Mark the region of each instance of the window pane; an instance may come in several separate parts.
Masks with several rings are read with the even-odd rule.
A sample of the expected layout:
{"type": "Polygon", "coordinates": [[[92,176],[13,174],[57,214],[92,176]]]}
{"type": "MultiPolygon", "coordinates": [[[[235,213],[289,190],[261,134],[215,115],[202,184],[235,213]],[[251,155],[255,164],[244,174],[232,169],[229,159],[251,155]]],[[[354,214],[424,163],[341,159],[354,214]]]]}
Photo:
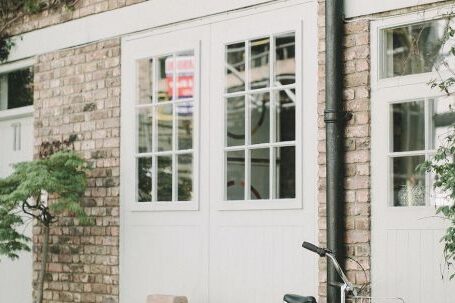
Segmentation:
{"type": "Polygon", "coordinates": [[[255,149],[251,150],[251,161],[250,165],[251,179],[251,199],[269,199],[269,180],[270,154],[268,148],[263,148],[261,149],[255,149]]]}
{"type": "Polygon", "coordinates": [[[143,108],[138,110],[137,120],[138,134],[138,152],[143,153],[152,152],[152,147],[153,123],[152,125],[153,109],[151,108],[143,108]]]}
{"type": "Polygon", "coordinates": [[[295,89],[289,89],[275,92],[276,112],[276,142],[289,141],[295,140],[295,89]]]}
{"type": "Polygon", "coordinates": [[[141,59],[143,60],[138,60],[137,67],[138,91],[138,104],[144,104],[151,103],[153,100],[153,68],[152,59],[141,59]]]}
{"type": "Polygon", "coordinates": [[[444,141],[447,136],[450,132],[451,128],[455,122],[454,101],[454,96],[446,96],[430,101],[430,107],[432,107],[432,137],[431,148],[438,148],[444,141]]]}
{"type": "Polygon", "coordinates": [[[393,151],[396,152],[418,150],[425,150],[425,128],[424,101],[414,101],[416,102],[411,102],[396,104],[392,104],[393,146],[393,151]]]}
{"type": "Polygon", "coordinates": [[[283,85],[295,83],[295,34],[293,33],[282,35],[275,37],[275,51],[274,74],[274,86],[283,85]]]}
{"type": "Polygon", "coordinates": [[[159,101],[168,101],[173,99],[173,85],[174,65],[174,61],[173,56],[166,56],[158,59],[157,64],[157,79],[158,91],[157,93],[159,101]]]}
{"type": "Polygon", "coordinates": [[[137,198],[138,202],[148,202],[152,201],[152,158],[138,158],[137,161],[138,186],[137,191],[137,198]]]}
{"type": "Polygon", "coordinates": [[[172,201],[172,156],[158,156],[157,159],[158,172],[157,181],[157,201],[172,201]]]}
{"type": "Polygon", "coordinates": [[[276,178],[275,183],[275,198],[295,198],[295,146],[289,146],[287,147],[283,147],[275,148],[275,167],[276,171],[275,174],[276,178]]]}
{"type": "Polygon", "coordinates": [[[262,93],[256,94],[249,95],[250,119],[250,124],[251,144],[266,143],[270,142],[270,101],[269,103],[270,98],[269,93],[262,93]]]}
{"type": "Polygon", "coordinates": [[[425,173],[416,170],[417,165],[425,161],[425,156],[410,156],[408,157],[392,158],[392,162],[393,170],[392,174],[393,182],[393,206],[418,206],[425,205],[425,173]]]}
{"type": "Polygon", "coordinates": [[[270,38],[261,38],[250,42],[250,88],[253,89],[268,87],[270,78],[269,58],[270,54],[270,38]]]}
{"type": "Polygon", "coordinates": [[[240,96],[236,97],[227,98],[226,103],[226,140],[227,146],[231,146],[242,145],[245,143],[245,96],[240,96]]]}
{"type": "MultiPolygon", "coordinates": [[[[447,28],[449,21],[446,19],[432,21],[416,24],[407,25],[402,27],[394,28],[385,30],[385,60],[383,76],[387,77],[400,76],[434,71],[437,66],[450,55],[450,49],[454,44],[453,38],[443,45],[443,39],[447,32],[447,28]]],[[[453,61],[448,63],[453,66],[453,61]]]]}
{"type": "Polygon", "coordinates": [[[241,43],[232,44],[226,46],[226,92],[231,93],[229,92],[244,91],[245,89],[245,43],[243,42],[241,43]]]}
{"type": "Polygon", "coordinates": [[[33,69],[31,68],[24,69],[15,71],[5,74],[0,77],[0,109],[11,109],[23,107],[33,105],[33,69]]]}
{"type": "Polygon", "coordinates": [[[165,104],[163,105],[157,106],[157,115],[158,147],[158,151],[165,151],[172,150],[172,140],[173,124],[173,108],[172,104],[165,104]]]}
{"type": "Polygon", "coordinates": [[[176,109],[178,129],[177,131],[178,143],[178,149],[180,150],[191,149],[193,144],[193,102],[186,102],[184,103],[180,103],[176,104],[176,109]]]}
{"type": "Polygon", "coordinates": [[[245,151],[233,151],[231,152],[226,152],[226,196],[227,200],[243,200],[245,197],[244,193],[245,193],[245,151]]]}
{"type": "Polygon", "coordinates": [[[191,98],[194,96],[194,79],[195,61],[195,57],[193,51],[182,53],[176,56],[177,63],[176,65],[177,81],[176,79],[177,87],[177,94],[176,98],[180,99],[191,98]]]}
{"type": "Polygon", "coordinates": [[[178,201],[191,201],[193,193],[193,186],[192,179],[193,165],[192,154],[178,155],[178,201]]]}

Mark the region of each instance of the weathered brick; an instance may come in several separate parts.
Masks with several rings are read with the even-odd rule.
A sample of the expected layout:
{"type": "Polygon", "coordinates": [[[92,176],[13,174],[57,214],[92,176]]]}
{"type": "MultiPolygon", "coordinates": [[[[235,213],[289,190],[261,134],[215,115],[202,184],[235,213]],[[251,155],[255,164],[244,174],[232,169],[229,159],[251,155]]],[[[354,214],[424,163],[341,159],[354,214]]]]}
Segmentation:
{"type": "MultiPolygon", "coordinates": [[[[45,285],[45,302],[118,302],[118,287],[111,284],[118,284],[118,249],[109,249],[118,246],[119,228],[118,194],[119,178],[119,121],[120,91],[120,74],[117,70],[120,60],[120,48],[119,39],[113,39],[75,48],[39,56],[35,76],[35,120],[36,148],[43,141],[66,138],[74,132],[78,133],[78,140],[74,145],[75,149],[90,161],[97,161],[94,169],[89,173],[88,186],[84,203],[87,213],[95,217],[96,225],[91,227],[79,227],[76,219],[69,217],[59,218],[58,224],[51,229],[52,243],[60,243],[51,249],[49,271],[51,281],[45,285]],[[109,91],[106,87],[104,78],[94,82],[92,77],[87,76],[97,71],[101,65],[103,69],[102,75],[110,75],[109,91]],[[54,98],[53,96],[61,93],[65,98],[54,98]],[[97,149],[97,141],[101,142],[102,149],[97,149]],[[107,101],[109,105],[109,111],[104,108],[107,101]],[[79,64],[76,69],[73,64],[79,64]]],[[[40,237],[41,229],[35,227],[33,241],[37,251],[41,244],[40,237]]],[[[39,258],[35,255],[34,280],[37,276],[39,258]]]]}

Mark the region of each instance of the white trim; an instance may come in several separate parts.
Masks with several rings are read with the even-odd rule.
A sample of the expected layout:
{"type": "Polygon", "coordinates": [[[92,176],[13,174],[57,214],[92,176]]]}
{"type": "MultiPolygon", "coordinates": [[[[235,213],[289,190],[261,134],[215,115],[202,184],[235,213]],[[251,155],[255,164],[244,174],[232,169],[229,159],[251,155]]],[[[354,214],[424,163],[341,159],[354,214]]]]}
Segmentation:
{"type": "Polygon", "coordinates": [[[34,57],[30,57],[24,59],[12,62],[5,63],[0,65],[0,73],[6,73],[28,67],[33,67],[36,62],[36,58],[34,57]]]}
{"type": "MultiPolygon", "coordinates": [[[[135,186],[131,186],[131,182],[121,182],[122,199],[126,199],[125,204],[128,211],[186,211],[199,209],[199,149],[200,119],[201,85],[200,81],[201,47],[201,41],[190,41],[190,38],[185,39],[181,37],[189,37],[194,33],[194,29],[172,32],[165,38],[159,35],[146,36],[142,39],[124,40],[122,51],[122,100],[121,105],[122,113],[121,122],[122,126],[121,163],[121,179],[134,180],[135,186]],[[186,102],[186,100],[167,102],[162,103],[155,99],[153,104],[141,105],[136,104],[137,70],[137,60],[146,58],[159,57],[165,54],[173,54],[190,50],[194,51],[195,61],[194,82],[195,80],[193,103],[193,146],[191,154],[193,158],[193,201],[159,202],[136,202],[137,179],[136,156],[159,155],[163,153],[155,151],[149,153],[138,154],[136,149],[137,145],[136,112],[137,108],[152,108],[160,104],[167,104],[171,105],[175,103],[186,102]],[[156,41],[170,41],[170,43],[153,43],[156,41]]],[[[173,157],[181,152],[176,150],[162,152],[173,157]]],[[[154,130],[156,130],[156,116],[153,120],[154,130]]],[[[157,142],[157,137],[153,135],[155,149],[157,142]]],[[[156,161],[155,159],[153,172],[156,176],[156,161]]],[[[156,76],[153,80],[153,86],[156,88],[156,76]]],[[[151,181],[156,185],[156,177],[151,181]]],[[[153,94],[156,99],[156,90],[154,89],[153,94]]],[[[156,188],[152,191],[156,194],[156,188]]],[[[154,75],[157,69],[154,68],[154,75]]]]}
{"type": "Polygon", "coordinates": [[[3,110],[0,111],[0,121],[2,121],[20,118],[32,116],[34,111],[34,110],[33,106],[28,106],[24,107],[18,108],[13,109],[3,110]]]}
{"type": "MultiPolygon", "coordinates": [[[[290,4],[300,4],[310,2],[316,2],[316,0],[238,0],[224,1],[202,0],[183,1],[175,0],[153,0],[93,15],[26,33],[15,39],[15,44],[8,59],[12,61],[92,42],[138,32],[154,28],[169,26],[175,29],[175,24],[187,21],[195,21],[202,17],[210,17],[222,14],[227,18],[234,10],[243,10],[251,14],[251,6],[255,5],[254,13],[260,11],[265,7],[283,7],[283,3],[290,4]]],[[[209,18],[204,18],[204,22],[213,21],[209,18]]]]}
{"type": "Polygon", "coordinates": [[[346,18],[351,18],[360,16],[365,15],[373,14],[398,9],[420,5],[441,2],[445,0],[390,0],[386,1],[382,0],[372,0],[368,1],[364,0],[345,0],[345,8],[344,10],[346,18]]]}
{"type": "Polygon", "coordinates": [[[371,64],[371,89],[373,91],[381,87],[391,87],[402,86],[420,83],[424,84],[438,76],[437,72],[429,73],[413,74],[404,76],[388,78],[381,78],[381,69],[377,67],[385,62],[381,57],[383,53],[383,37],[381,33],[384,29],[433,20],[442,18],[445,15],[454,13],[454,7],[445,5],[445,6],[398,16],[388,17],[371,22],[370,32],[371,30],[371,62],[375,64],[371,64]]]}

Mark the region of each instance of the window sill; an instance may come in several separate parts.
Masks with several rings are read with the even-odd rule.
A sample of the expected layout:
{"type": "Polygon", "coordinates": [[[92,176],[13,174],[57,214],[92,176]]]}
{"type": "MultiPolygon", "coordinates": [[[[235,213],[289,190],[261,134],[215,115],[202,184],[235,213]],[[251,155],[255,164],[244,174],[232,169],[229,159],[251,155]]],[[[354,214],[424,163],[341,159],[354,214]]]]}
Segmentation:
{"type": "Polygon", "coordinates": [[[267,210],[284,209],[282,210],[289,209],[302,209],[302,203],[301,199],[281,199],[279,200],[256,200],[234,201],[222,201],[217,203],[216,209],[225,211],[236,210],[267,210]]]}
{"type": "Polygon", "coordinates": [[[13,119],[21,118],[31,116],[33,115],[33,106],[25,106],[27,107],[16,108],[14,109],[0,110],[0,121],[3,121],[13,119]]]}
{"type": "Polygon", "coordinates": [[[133,202],[130,206],[129,210],[133,212],[143,212],[164,211],[195,211],[199,210],[199,206],[197,202],[192,201],[190,202],[133,202]]]}

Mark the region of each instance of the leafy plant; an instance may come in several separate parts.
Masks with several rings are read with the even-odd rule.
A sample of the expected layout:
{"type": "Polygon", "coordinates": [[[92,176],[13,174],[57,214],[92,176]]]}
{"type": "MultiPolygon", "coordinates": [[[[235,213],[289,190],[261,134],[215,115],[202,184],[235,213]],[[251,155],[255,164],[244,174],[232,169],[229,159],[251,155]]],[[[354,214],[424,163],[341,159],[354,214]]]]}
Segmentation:
{"type": "Polygon", "coordinates": [[[0,0],[0,63],[6,61],[14,44],[14,42],[11,36],[10,31],[11,27],[15,25],[17,21],[24,17],[62,8],[73,9],[80,0],[0,0]]]}
{"type": "MultiPolygon", "coordinates": [[[[443,144],[438,148],[432,159],[425,162],[417,168],[435,174],[435,178],[434,187],[440,191],[450,202],[449,205],[439,206],[435,212],[440,215],[449,222],[449,226],[446,231],[441,240],[444,244],[444,255],[449,271],[453,271],[455,264],[455,189],[455,164],[454,160],[455,150],[455,126],[452,126],[450,131],[446,137],[443,144]]],[[[455,273],[451,273],[449,277],[452,279],[455,277],[455,273]]]]}
{"type": "Polygon", "coordinates": [[[76,153],[67,147],[72,144],[71,140],[63,142],[55,141],[51,143],[45,143],[41,146],[39,159],[15,165],[12,174],[4,179],[0,179],[0,254],[13,259],[18,258],[18,253],[22,251],[30,251],[30,238],[17,230],[25,224],[25,218],[31,218],[36,220],[41,229],[43,237],[40,268],[35,303],[41,303],[43,299],[43,291],[45,271],[47,265],[49,246],[49,227],[58,220],[58,215],[63,214],[75,217],[82,224],[91,224],[90,220],[81,204],[87,185],[86,174],[89,168],[88,163],[76,153]]]}
{"type": "MultiPolygon", "coordinates": [[[[435,153],[432,159],[426,161],[417,167],[417,170],[424,171],[434,174],[434,188],[450,203],[436,208],[436,213],[448,221],[449,225],[440,241],[445,245],[443,250],[445,259],[449,272],[449,279],[455,278],[455,195],[455,164],[454,160],[455,150],[455,124],[452,124],[435,153]]],[[[432,88],[437,88],[443,93],[447,95],[452,95],[455,82],[455,72],[451,66],[451,61],[455,55],[455,30],[452,26],[454,20],[448,16],[444,35],[440,42],[441,55],[438,63],[435,67],[439,77],[428,82],[428,85],[432,88]]],[[[450,116],[455,114],[452,109],[450,116]]]]}

